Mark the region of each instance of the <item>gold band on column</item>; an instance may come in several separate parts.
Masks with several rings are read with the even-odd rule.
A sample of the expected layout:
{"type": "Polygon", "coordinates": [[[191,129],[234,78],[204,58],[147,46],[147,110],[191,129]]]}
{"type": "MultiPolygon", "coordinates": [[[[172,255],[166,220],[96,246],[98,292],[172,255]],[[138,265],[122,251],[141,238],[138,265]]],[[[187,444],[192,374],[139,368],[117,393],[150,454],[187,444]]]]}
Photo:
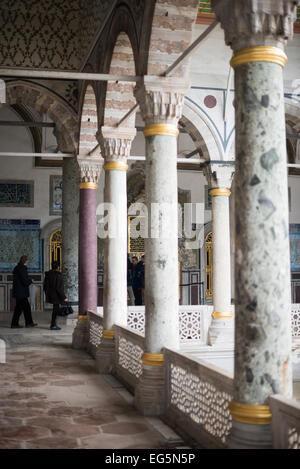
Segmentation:
{"type": "Polygon", "coordinates": [[[88,320],[88,315],[79,315],[77,319],[78,319],[78,322],[83,322],[88,320]]]}
{"type": "Polygon", "coordinates": [[[79,184],[79,188],[82,189],[92,189],[96,190],[98,188],[98,184],[93,182],[82,182],[79,184]]]}
{"type": "Polygon", "coordinates": [[[230,411],[233,419],[238,422],[249,424],[260,425],[269,425],[271,421],[272,414],[268,405],[253,405],[245,404],[233,401],[232,401],[229,406],[230,411]]]}
{"type": "Polygon", "coordinates": [[[272,62],[284,67],[288,60],[286,55],[283,50],[277,47],[273,46],[255,46],[251,47],[245,48],[235,53],[233,57],[230,62],[230,65],[234,68],[240,65],[251,62],[272,62]]]}
{"type": "Polygon", "coordinates": [[[113,330],[103,330],[102,334],[103,338],[110,339],[114,339],[115,333],[113,330]]]}
{"type": "Polygon", "coordinates": [[[215,319],[220,319],[231,318],[233,317],[233,313],[231,312],[213,312],[212,314],[212,318],[215,319]]]}
{"type": "Polygon", "coordinates": [[[128,167],[127,163],[116,161],[106,162],[103,168],[105,170],[127,170],[128,168],[128,167]]]}
{"type": "Polygon", "coordinates": [[[209,193],[211,197],[212,196],[229,196],[231,195],[231,191],[229,189],[225,188],[214,188],[216,189],[211,189],[209,193]]]}
{"type": "Polygon", "coordinates": [[[143,364],[153,366],[163,366],[164,364],[164,356],[165,355],[161,354],[143,353],[142,358],[142,360],[143,364]]]}
{"type": "Polygon", "coordinates": [[[162,135],[173,136],[177,137],[179,135],[179,131],[176,125],[161,123],[157,124],[153,124],[146,126],[143,132],[145,137],[156,135],[162,135]]]}

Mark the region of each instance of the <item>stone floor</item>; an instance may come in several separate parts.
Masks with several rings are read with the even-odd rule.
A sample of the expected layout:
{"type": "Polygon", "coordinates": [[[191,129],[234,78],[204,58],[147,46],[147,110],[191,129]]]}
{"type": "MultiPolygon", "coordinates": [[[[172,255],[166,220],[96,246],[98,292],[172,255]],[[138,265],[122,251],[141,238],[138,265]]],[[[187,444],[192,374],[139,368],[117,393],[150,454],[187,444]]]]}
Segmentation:
{"type": "Polygon", "coordinates": [[[132,397],[119,382],[110,376],[101,376],[95,371],[93,359],[85,352],[73,350],[71,346],[72,326],[63,326],[61,331],[50,331],[48,324],[44,323],[33,329],[11,329],[6,325],[0,325],[0,338],[5,341],[6,355],[6,363],[0,363],[1,386],[0,391],[0,449],[52,449],[104,449],[154,449],[189,448],[177,435],[158,418],[145,418],[136,411],[132,403],[132,397]]]}

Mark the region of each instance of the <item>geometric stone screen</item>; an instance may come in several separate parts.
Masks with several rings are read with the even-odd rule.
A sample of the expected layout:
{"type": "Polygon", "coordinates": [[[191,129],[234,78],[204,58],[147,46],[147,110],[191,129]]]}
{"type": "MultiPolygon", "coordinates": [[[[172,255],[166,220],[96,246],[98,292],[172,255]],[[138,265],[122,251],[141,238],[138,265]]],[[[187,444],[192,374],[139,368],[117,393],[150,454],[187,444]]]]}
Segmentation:
{"type": "Polygon", "coordinates": [[[22,255],[27,255],[29,261],[28,266],[28,270],[33,271],[41,271],[42,267],[41,258],[40,222],[40,220],[0,219],[0,271],[12,271],[22,255]]]}

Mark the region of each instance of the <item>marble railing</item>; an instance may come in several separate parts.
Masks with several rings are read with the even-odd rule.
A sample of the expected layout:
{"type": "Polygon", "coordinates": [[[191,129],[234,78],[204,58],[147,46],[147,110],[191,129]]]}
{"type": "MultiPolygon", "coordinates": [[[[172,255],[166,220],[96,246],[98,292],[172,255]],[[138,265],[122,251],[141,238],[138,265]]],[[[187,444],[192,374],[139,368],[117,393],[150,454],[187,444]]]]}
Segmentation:
{"type": "Polygon", "coordinates": [[[291,307],[291,316],[292,332],[292,336],[294,340],[300,339],[300,304],[292,304],[291,307]]]}
{"type": "Polygon", "coordinates": [[[300,402],[292,399],[288,399],[280,395],[275,395],[270,397],[270,404],[272,416],[272,423],[273,445],[273,449],[300,449],[300,402]]]}
{"type": "MultiPolygon", "coordinates": [[[[208,329],[211,322],[211,315],[214,308],[210,305],[179,305],[179,323],[180,345],[187,345],[191,346],[199,344],[206,344],[207,340],[208,329]]],[[[145,330],[145,306],[128,306],[127,326],[128,328],[139,333],[144,334],[145,330]]],[[[103,308],[98,306],[98,313],[103,315],[103,308]]]]}
{"type": "MultiPolygon", "coordinates": [[[[232,422],[229,405],[233,398],[233,374],[213,365],[186,355],[182,352],[164,348],[166,394],[165,395],[165,411],[164,421],[174,428],[178,428],[182,434],[192,438],[205,448],[226,448],[228,436],[231,428],[232,422]]],[[[128,327],[114,325],[115,337],[115,375],[133,394],[142,373],[142,355],[145,349],[145,338],[143,333],[128,327]]],[[[274,448],[300,449],[300,402],[277,395],[270,398],[272,416],[272,428],[274,448]]],[[[101,342],[103,327],[103,318],[100,313],[89,312],[89,338],[88,351],[95,358],[97,349],[101,342]]]]}
{"type": "Polygon", "coordinates": [[[88,340],[87,351],[95,358],[98,346],[100,345],[102,336],[103,328],[103,316],[100,312],[96,314],[97,313],[91,312],[89,310],[88,315],[89,320],[88,329],[89,338],[88,340]]]}
{"type": "Polygon", "coordinates": [[[212,365],[203,363],[185,356],[179,352],[166,349],[164,351],[167,389],[166,396],[166,420],[173,426],[178,428],[187,435],[193,438],[206,448],[224,448],[231,428],[231,415],[228,407],[233,397],[233,375],[212,365]]]}
{"type": "Polygon", "coordinates": [[[134,391],[135,388],[142,373],[142,360],[141,358],[145,348],[145,339],[142,333],[132,331],[131,329],[122,327],[118,325],[114,326],[116,343],[115,348],[115,366],[116,374],[126,385],[130,390],[134,391]]]}

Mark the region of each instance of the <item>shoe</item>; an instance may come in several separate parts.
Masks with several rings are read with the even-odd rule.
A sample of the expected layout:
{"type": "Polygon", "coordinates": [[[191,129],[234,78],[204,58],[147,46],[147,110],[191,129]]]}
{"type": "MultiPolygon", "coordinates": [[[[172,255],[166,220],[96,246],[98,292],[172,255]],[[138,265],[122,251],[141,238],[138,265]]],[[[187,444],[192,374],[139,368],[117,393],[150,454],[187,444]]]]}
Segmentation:
{"type": "Polygon", "coordinates": [[[36,323],[32,323],[30,324],[29,324],[25,326],[26,328],[38,326],[38,324],[36,323]]]}
{"type": "Polygon", "coordinates": [[[56,325],[52,326],[50,326],[50,330],[61,330],[61,328],[56,325]]]}
{"type": "Polygon", "coordinates": [[[23,326],[19,325],[11,325],[11,328],[23,328],[23,326]]]}

